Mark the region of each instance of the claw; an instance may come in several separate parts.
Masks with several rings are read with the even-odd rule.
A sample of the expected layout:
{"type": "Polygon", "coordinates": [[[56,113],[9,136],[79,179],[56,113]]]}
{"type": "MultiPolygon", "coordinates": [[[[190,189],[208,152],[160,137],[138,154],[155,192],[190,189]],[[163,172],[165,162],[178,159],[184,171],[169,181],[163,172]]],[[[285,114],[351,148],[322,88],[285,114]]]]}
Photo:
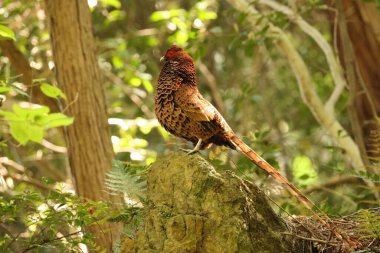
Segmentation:
{"type": "Polygon", "coordinates": [[[178,149],[186,153],[186,155],[188,155],[198,152],[198,151],[193,150],[195,149],[187,149],[182,148],[178,149]]]}
{"type": "Polygon", "coordinates": [[[179,149],[185,152],[187,152],[187,155],[190,155],[196,153],[200,150],[200,147],[202,143],[202,139],[199,139],[195,147],[193,147],[195,148],[191,150],[185,149],[179,149]]]}

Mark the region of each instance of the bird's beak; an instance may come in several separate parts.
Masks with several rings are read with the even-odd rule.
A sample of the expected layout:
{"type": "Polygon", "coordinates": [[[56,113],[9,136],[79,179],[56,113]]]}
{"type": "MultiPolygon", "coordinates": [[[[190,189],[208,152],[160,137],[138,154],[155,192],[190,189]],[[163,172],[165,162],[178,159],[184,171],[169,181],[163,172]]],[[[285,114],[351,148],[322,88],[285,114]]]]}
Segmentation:
{"type": "Polygon", "coordinates": [[[163,62],[165,60],[165,56],[163,56],[160,58],[160,62],[163,62]]]}

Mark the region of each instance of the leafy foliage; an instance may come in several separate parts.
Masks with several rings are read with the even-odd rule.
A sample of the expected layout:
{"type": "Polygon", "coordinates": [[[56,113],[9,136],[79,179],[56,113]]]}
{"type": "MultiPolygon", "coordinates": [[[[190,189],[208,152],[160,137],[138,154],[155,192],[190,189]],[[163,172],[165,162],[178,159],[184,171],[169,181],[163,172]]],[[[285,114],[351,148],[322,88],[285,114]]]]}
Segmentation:
{"type": "MultiPolygon", "coordinates": [[[[220,96],[222,113],[233,129],[259,153],[295,183],[306,188],[328,182],[333,176],[346,176],[349,167],[342,152],[321,129],[306,106],[301,101],[295,78],[289,66],[277,49],[265,23],[269,21],[292,35],[292,41],[308,66],[318,95],[326,100],[335,87],[324,56],[312,40],[292,25],[288,17],[269,8],[261,9],[257,25],[260,29],[254,33],[247,14],[234,10],[227,1],[192,0],[187,1],[161,0],[155,1],[89,0],[100,66],[104,79],[112,140],[117,159],[107,177],[107,187],[116,194],[121,192],[130,203],[121,213],[113,215],[110,221],[127,223],[126,228],[130,233],[140,224],[143,209],[135,205],[137,201],[144,202],[145,178],[146,166],[155,161],[157,154],[190,145],[169,135],[155,120],[153,105],[154,86],[160,70],[159,59],[170,44],[176,44],[185,48],[194,58],[199,71],[197,76],[201,93],[214,104],[220,96]]],[[[7,226],[17,224],[20,230],[3,233],[1,250],[8,250],[9,246],[26,249],[41,242],[41,247],[57,247],[63,251],[76,251],[79,242],[91,244],[91,237],[78,227],[104,221],[108,207],[98,203],[85,202],[60,190],[48,191],[40,188],[41,177],[48,175],[58,182],[67,182],[69,177],[63,133],[53,128],[70,125],[75,120],[61,113],[51,113],[51,108],[31,103],[34,95],[22,80],[22,76],[4,55],[0,55],[0,136],[1,210],[7,226]],[[70,236],[69,228],[80,233],[70,236]],[[31,217],[38,222],[33,227],[31,217]],[[24,237],[17,235],[22,229],[24,237]],[[59,206],[67,201],[67,205],[59,206]]],[[[0,26],[0,40],[9,38],[19,50],[22,60],[30,64],[37,88],[47,97],[70,103],[54,79],[54,65],[43,1],[22,1],[4,0],[0,9],[5,21],[0,26]]],[[[272,180],[239,154],[214,147],[208,153],[216,167],[222,169],[235,168],[238,174],[254,181],[270,192],[272,198],[291,213],[301,213],[300,207],[281,195],[282,190],[272,186],[272,180]]],[[[313,193],[312,199],[329,212],[339,214],[373,206],[375,202],[373,196],[374,189],[357,185],[340,185],[313,193]]],[[[311,0],[297,7],[298,14],[305,17],[321,32],[328,42],[332,43],[331,24],[326,21],[325,11],[320,11],[323,1],[311,0]]],[[[337,104],[335,112],[342,124],[349,128],[350,118],[347,111],[349,95],[345,90],[337,104]]],[[[357,175],[372,182],[380,180],[377,173],[362,173],[357,175]]],[[[373,157],[374,171],[378,171],[378,157],[373,157]]],[[[362,217],[374,222],[371,212],[362,217]]]]}
{"type": "Polygon", "coordinates": [[[54,187],[47,185],[53,189],[46,195],[36,191],[26,190],[14,196],[4,196],[0,197],[0,211],[2,223],[2,235],[0,238],[0,252],[22,252],[51,249],[53,248],[67,252],[80,252],[80,244],[86,244],[96,249],[90,234],[84,234],[83,226],[96,226],[106,220],[111,211],[109,204],[102,202],[96,202],[88,200],[84,200],[78,197],[58,186],[54,187]]]}
{"type": "Polygon", "coordinates": [[[140,207],[131,206],[124,208],[121,212],[113,217],[109,218],[108,221],[115,222],[121,222],[124,224],[124,228],[123,233],[130,237],[132,237],[136,236],[136,234],[137,230],[141,228],[141,226],[143,223],[143,216],[144,208],[140,207]]]}
{"type": "Polygon", "coordinates": [[[378,209],[362,209],[364,210],[360,210],[356,216],[357,221],[359,222],[359,225],[358,232],[363,235],[360,237],[364,238],[368,238],[380,240],[380,214],[378,209]]]}
{"type": "Polygon", "coordinates": [[[61,113],[53,113],[49,114],[50,109],[45,106],[34,107],[28,108],[24,108],[16,104],[13,107],[13,111],[6,111],[0,110],[0,116],[3,116],[4,120],[9,126],[11,135],[17,140],[20,144],[25,145],[28,141],[41,142],[43,138],[45,130],[56,127],[65,126],[72,124],[74,119],[66,116],[61,113]]]}
{"type": "Polygon", "coordinates": [[[145,175],[146,171],[146,167],[123,163],[122,161],[114,160],[113,163],[112,170],[108,172],[105,184],[108,189],[115,193],[123,193],[127,203],[126,207],[114,216],[107,220],[111,222],[120,222],[124,224],[123,233],[131,238],[135,236],[137,230],[141,227],[143,220],[143,216],[145,200],[146,183],[146,179],[145,175]]]}

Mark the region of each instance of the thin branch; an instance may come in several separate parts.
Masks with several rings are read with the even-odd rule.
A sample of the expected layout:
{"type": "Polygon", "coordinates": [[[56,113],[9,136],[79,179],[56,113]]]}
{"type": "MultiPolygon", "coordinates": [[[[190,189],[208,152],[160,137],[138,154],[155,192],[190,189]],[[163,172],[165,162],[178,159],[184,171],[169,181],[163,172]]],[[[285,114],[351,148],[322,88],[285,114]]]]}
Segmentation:
{"type": "Polygon", "coordinates": [[[211,95],[216,107],[222,115],[223,113],[224,115],[224,110],[223,101],[221,97],[219,92],[218,87],[216,80],[214,76],[204,63],[200,62],[198,63],[198,67],[202,74],[205,78],[207,82],[206,83],[208,87],[210,90],[211,95]]]}
{"type": "Polygon", "coordinates": [[[45,147],[46,148],[58,153],[67,153],[67,148],[65,147],[59,146],[54,144],[50,142],[45,139],[43,139],[41,143],[41,145],[45,147]]]}
{"type": "MultiPolygon", "coordinates": [[[[286,34],[280,29],[269,22],[266,22],[269,28],[267,32],[271,35],[276,35],[277,39],[276,44],[279,49],[287,59],[296,77],[299,87],[302,99],[311,111],[315,118],[341,149],[345,150],[346,158],[357,171],[364,171],[365,167],[357,145],[333,114],[325,107],[314,89],[314,85],[307,67],[302,58],[286,34]]],[[[252,26],[255,27],[260,16],[257,10],[245,0],[228,0],[237,9],[242,12],[249,14],[252,26]]]]}
{"type": "Polygon", "coordinates": [[[25,173],[25,167],[22,165],[12,160],[7,157],[0,157],[0,165],[3,164],[7,165],[12,167],[21,173],[25,173]]]}
{"type": "Polygon", "coordinates": [[[326,182],[327,183],[314,185],[310,187],[303,191],[306,194],[322,189],[327,188],[332,188],[337,186],[341,186],[345,184],[359,183],[364,181],[360,177],[350,176],[337,176],[332,178],[331,178],[326,182]]]}
{"type": "Polygon", "coordinates": [[[51,191],[49,190],[54,190],[54,188],[48,185],[42,183],[38,180],[32,178],[28,178],[27,176],[14,173],[14,174],[9,173],[6,171],[4,172],[2,172],[2,176],[5,177],[9,177],[16,181],[21,182],[32,185],[42,190],[46,190],[51,191]]]}
{"type": "Polygon", "coordinates": [[[265,5],[288,16],[290,20],[298,25],[302,31],[309,35],[312,39],[316,42],[323,52],[326,58],[333,79],[335,84],[335,87],[330,97],[325,105],[326,108],[329,113],[334,113],[334,107],[342,92],[347,85],[346,81],[344,78],[342,69],[337,57],[336,57],[332,48],[319,31],[308,23],[299,15],[286,6],[272,0],[259,0],[258,3],[265,5]]]}
{"type": "Polygon", "coordinates": [[[333,114],[324,107],[320,98],[316,93],[313,87],[314,86],[307,67],[305,63],[297,51],[283,31],[277,28],[273,28],[279,33],[279,38],[276,44],[288,60],[289,64],[290,64],[297,79],[303,101],[309,108],[318,122],[329,134],[337,144],[341,148],[347,152],[345,154],[347,159],[357,171],[364,171],[365,167],[357,145],[333,114]]]}
{"type": "Polygon", "coordinates": [[[69,234],[54,238],[55,239],[45,240],[44,240],[38,244],[34,244],[34,245],[27,248],[22,251],[24,253],[36,248],[42,245],[53,242],[54,241],[60,240],[66,238],[71,237],[78,234],[82,233],[82,231],[78,230],[80,231],[77,231],[70,233],[69,234]]]}
{"type": "Polygon", "coordinates": [[[332,242],[310,237],[312,238],[301,236],[299,235],[286,232],[282,233],[282,234],[296,237],[300,239],[314,242],[322,243],[327,245],[336,247],[340,245],[334,243],[330,243],[332,242]]]}
{"type": "Polygon", "coordinates": [[[125,82],[117,76],[112,73],[113,72],[107,71],[103,71],[104,75],[112,82],[125,88],[123,90],[131,100],[134,103],[138,106],[145,115],[147,118],[152,119],[150,118],[155,118],[154,113],[148,108],[144,102],[136,93],[141,93],[141,91],[137,89],[130,89],[128,86],[127,88],[125,82]]]}

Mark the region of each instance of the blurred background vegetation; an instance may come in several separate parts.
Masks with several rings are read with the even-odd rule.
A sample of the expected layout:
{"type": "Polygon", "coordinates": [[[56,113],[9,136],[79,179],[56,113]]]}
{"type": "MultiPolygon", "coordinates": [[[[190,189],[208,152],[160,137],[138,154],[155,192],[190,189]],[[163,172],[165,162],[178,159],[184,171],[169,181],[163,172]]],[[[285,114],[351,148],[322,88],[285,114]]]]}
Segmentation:
{"type": "MultiPolygon", "coordinates": [[[[362,180],[347,161],[342,150],[320,125],[307,106],[302,101],[297,81],[288,62],[274,44],[276,37],[269,33],[269,27],[261,23],[269,22],[291,35],[291,40],[309,69],[316,92],[322,101],[326,101],[335,87],[333,79],[324,54],[314,41],[297,27],[287,15],[266,7],[257,21],[258,30],[253,30],[249,15],[234,8],[233,1],[193,0],[184,1],[152,0],[137,1],[125,0],[88,0],[97,50],[98,62],[103,76],[112,142],[117,159],[143,168],[153,163],[160,154],[181,148],[189,148],[190,144],[168,134],[158,123],[154,114],[153,99],[156,82],[161,66],[159,59],[171,44],[182,46],[196,61],[199,88],[202,94],[217,107],[234,130],[255,150],[305,192],[328,213],[339,215],[355,212],[361,208],[370,208],[378,205],[374,192],[376,188],[371,187],[362,180]]],[[[0,113],[0,197],[1,201],[0,216],[7,222],[0,225],[0,236],[10,237],[1,244],[4,249],[13,241],[11,236],[21,232],[25,238],[34,239],[36,228],[27,224],[33,221],[32,217],[47,209],[42,207],[44,203],[60,201],[61,195],[50,196],[60,184],[63,193],[73,189],[68,163],[63,126],[70,125],[74,119],[65,115],[65,109],[60,102],[66,99],[54,78],[54,64],[43,0],[19,1],[2,0],[0,7],[0,35],[18,49],[33,73],[32,86],[41,90],[44,95],[57,101],[57,108],[31,106],[32,96],[25,80],[3,51],[0,55],[0,97],[3,101],[0,113]],[[17,206],[17,202],[11,203],[16,197],[20,200],[25,192],[39,195],[20,211],[17,206]]],[[[219,170],[232,169],[239,175],[253,180],[279,205],[289,213],[299,214],[304,212],[294,200],[286,195],[278,184],[235,151],[214,147],[208,151],[202,151],[219,170]]],[[[317,0],[281,1],[293,8],[323,35],[324,39],[334,47],[334,20],[325,2],[317,0]]],[[[352,134],[349,113],[349,93],[346,88],[335,105],[335,116],[347,131],[352,134]]],[[[77,205],[73,205],[69,224],[76,228],[84,224],[77,221],[86,216],[75,217],[77,205]]],[[[100,210],[107,208],[99,203],[92,203],[100,210]]],[[[11,48],[3,44],[2,51],[11,48]]],[[[93,210],[91,205],[85,210],[93,210]]]]}

